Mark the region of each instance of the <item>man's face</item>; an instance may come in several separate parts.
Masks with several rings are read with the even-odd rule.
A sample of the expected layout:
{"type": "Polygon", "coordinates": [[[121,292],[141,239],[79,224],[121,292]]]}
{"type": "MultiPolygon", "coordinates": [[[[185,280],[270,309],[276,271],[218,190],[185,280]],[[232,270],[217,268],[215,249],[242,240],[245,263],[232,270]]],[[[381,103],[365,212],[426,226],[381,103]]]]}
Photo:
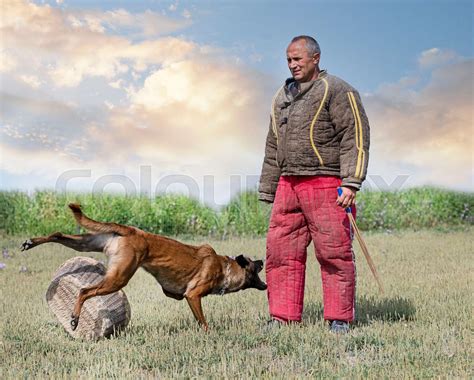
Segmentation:
{"type": "Polygon", "coordinates": [[[299,40],[290,44],[287,49],[287,58],[288,66],[293,77],[297,82],[302,83],[316,79],[319,73],[319,67],[318,67],[320,55],[316,54],[310,56],[307,50],[305,40],[299,40]]]}

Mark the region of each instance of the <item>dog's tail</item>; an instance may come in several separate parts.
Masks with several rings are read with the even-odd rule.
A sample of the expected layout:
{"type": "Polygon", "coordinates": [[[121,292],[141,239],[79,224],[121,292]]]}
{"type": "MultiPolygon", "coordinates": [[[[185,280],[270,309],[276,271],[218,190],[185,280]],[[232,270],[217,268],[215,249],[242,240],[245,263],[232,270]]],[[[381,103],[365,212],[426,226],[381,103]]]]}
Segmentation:
{"type": "Polygon", "coordinates": [[[114,223],[104,223],[93,220],[88,217],[82,213],[81,207],[79,204],[71,203],[69,207],[73,213],[74,217],[79,225],[90,231],[100,233],[115,233],[124,236],[133,233],[134,229],[130,227],[114,223]]]}

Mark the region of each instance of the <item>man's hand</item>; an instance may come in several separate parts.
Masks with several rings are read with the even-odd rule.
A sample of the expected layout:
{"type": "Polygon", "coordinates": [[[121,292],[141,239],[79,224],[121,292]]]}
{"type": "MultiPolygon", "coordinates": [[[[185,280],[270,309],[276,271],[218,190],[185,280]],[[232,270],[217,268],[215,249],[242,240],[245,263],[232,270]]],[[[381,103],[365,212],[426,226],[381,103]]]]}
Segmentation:
{"type": "Polygon", "coordinates": [[[342,193],[337,199],[336,203],[340,206],[344,208],[350,207],[354,204],[356,196],[356,189],[349,187],[341,187],[342,191],[342,193]]]}

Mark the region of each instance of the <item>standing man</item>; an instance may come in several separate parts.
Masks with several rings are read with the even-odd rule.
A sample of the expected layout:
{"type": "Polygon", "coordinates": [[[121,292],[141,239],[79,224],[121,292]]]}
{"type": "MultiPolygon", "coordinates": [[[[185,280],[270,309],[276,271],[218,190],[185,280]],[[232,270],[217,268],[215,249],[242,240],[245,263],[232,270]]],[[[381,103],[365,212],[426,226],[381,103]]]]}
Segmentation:
{"type": "Polygon", "coordinates": [[[358,92],[347,83],[319,68],[320,48],[316,40],[308,36],[296,36],[287,47],[287,63],[292,76],[277,92],[272,100],[270,127],[266,142],[265,154],[259,186],[259,200],[274,202],[267,238],[266,278],[268,286],[269,309],[272,324],[300,322],[303,308],[307,248],[310,242],[314,241],[316,256],[321,268],[323,289],[324,319],[329,321],[331,332],[348,332],[350,322],[354,320],[355,298],[355,267],[352,245],[350,223],[344,209],[354,205],[356,194],[366,176],[369,144],[369,124],[358,92]],[[342,187],[342,196],[337,195],[337,187],[342,187]]]}

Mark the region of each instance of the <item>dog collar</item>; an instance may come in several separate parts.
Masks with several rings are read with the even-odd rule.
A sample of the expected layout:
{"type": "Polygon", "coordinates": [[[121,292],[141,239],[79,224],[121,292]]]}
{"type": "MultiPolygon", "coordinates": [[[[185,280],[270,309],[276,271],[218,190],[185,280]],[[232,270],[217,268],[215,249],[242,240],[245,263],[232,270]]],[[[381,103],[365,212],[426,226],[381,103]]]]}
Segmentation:
{"type": "Polygon", "coordinates": [[[233,260],[231,257],[227,256],[230,260],[227,261],[226,266],[224,270],[224,282],[222,287],[218,292],[217,294],[222,296],[223,295],[224,295],[229,286],[230,282],[231,264],[231,260],[233,260]]]}

